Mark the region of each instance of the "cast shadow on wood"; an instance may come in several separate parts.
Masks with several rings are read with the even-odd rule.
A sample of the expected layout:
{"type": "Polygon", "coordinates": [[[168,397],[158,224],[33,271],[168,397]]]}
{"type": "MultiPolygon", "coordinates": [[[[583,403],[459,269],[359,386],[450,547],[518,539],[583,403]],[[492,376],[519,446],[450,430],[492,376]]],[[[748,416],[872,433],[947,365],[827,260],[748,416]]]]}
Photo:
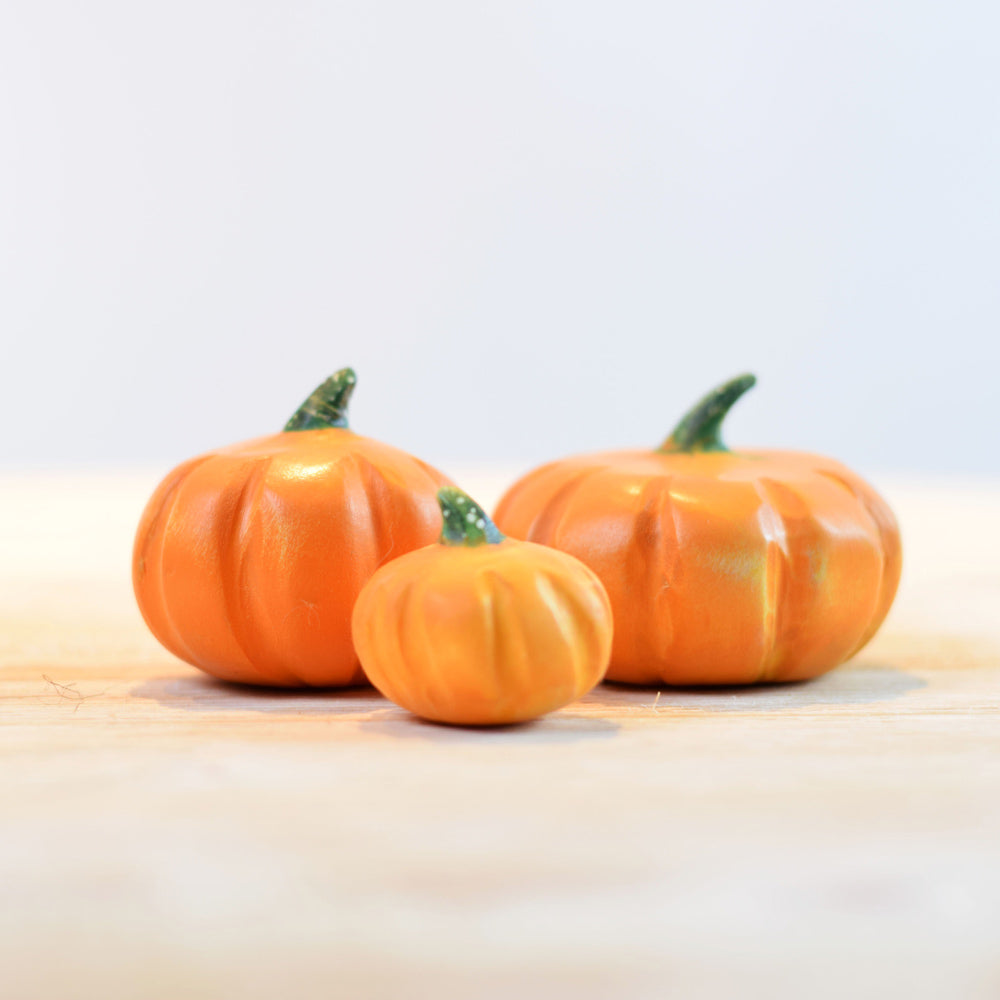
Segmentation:
{"type": "Polygon", "coordinates": [[[574,714],[575,705],[570,705],[563,709],[529,722],[499,726],[455,726],[426,721],[401,710],[398,718],[374,720],[369,727],[390,736],[438,742],[473,744],[503,743],[508,744],[560,744],[614,736],[621,728],[620,723],[612,718],[574,714]]]}
{"type": "Polygon", "coordinates": [[[770,713],[826,705],[866,705],[894,700],[928,685],[922,678],[894,667],[877,664],[863,663],[856,666],[841,667],[817,678],[807,681],[739,687],[703,687],[679,688],[648,686],[641,687],[607,682],[584,698],[586,705],[615,710],[655,709],[659,712],[709,712],[770,713]]]}
{"type": "Polygon", "coordinates": [[[271,714],[316,716],[349,715],[361,717],[395,708],[371,686],[344,688],[269,688],[225,682],[202,674],[186,674],[179,676],[165,676],[145,681],[130,692],[133,697],[149,699],[171,709],[208,713],[232,713],[255,712],[271,714]]]}
{"type": "Polygon", "coordinates": [[[574,714],[572,704],[562,711],[528,723],[498,727],[457,727],[428,722],[391,703],[370,686],[341,689],[297,689],[263,688],[224,682],[210,677],[191,674],[154,678],[137,685],[130,693],[132,697],[153,700],[167,709],[210,714],[240,714],[250,712],[283,717],[334,718],[363,723],[371,730],[398,737],[436,741],[460,741],[489,742],[499,740],[537,743],[566,742],[613,735],[620,727],[614,720],[574,714]]]}
{"type": "Polygon", "coordinates": [[[891,701],[926,686],[926,681],[911,673],[881,664],[865,663],[840,668],[811,681],[746,687],[696,688],[640,687],[605,682],[578,702],[535,722],[505,727],[461,728],[425,722],[389,702],[370,686],[341,689],[296,689],[262,688],[223,682],[206,676],[187,675],[149,679],[132,690],[133,697],[150,699],[169,709],[212,714],[249,713],[286,717],[333,718],[359,722],[397,736],[420,739],[490,741],[495,739],[555,742],[611,735],[620,725],[607,714],[634,718],[636,714],[726,713],[763,714],[830,705],[857,706],[891,701]]]}

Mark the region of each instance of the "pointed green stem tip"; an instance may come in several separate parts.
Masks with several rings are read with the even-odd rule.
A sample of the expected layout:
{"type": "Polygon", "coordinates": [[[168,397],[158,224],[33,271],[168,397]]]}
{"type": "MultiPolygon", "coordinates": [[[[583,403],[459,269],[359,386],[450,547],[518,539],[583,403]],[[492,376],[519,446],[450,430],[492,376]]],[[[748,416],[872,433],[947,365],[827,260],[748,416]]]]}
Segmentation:
{"type": "Polygon", "coordinates": [[[460,546],[477,546],[485,544],[496,544],[503,541],[504,537],[483,509],[465,493],[455,487],[444,487],[438,491],[437,497],[443,518],[442,532],[439,540],[442,544],[460,546]]]}
{"type": "Polygon", "coordinates": [[[757,383],[753,374],[745,374],[730,380],[708,393],[685,415],[658,450],[663,453],[725,452],[729,450],[721,440],[721,426],[730,409],[740,397],[757,383]]]}
{"type": "Polygon", "coordinates": [[[354,370],[348,367],[338,371],[317,387],[296,411],[286,424],[283,430],[290,431],[331,428],[348,428],[347,408],[357,380],[354,370]]]}

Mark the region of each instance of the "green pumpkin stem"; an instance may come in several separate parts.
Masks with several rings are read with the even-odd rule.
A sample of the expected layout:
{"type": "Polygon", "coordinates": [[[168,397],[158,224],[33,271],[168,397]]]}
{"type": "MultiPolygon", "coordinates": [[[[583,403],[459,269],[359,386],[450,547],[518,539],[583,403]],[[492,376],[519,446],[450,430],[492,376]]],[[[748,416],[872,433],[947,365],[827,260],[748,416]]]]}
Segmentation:
{"type": "Polygon", "coordinates": [[[729,450],[721,440],[721,425],[730,409],[741,396],[756,384],[756,377],[751,374],[745,374],[730,380],[708,393],[684,416],[658,450],[664,453],[724,452],[729,450]]]}
{"type": "Polygon", "coordinates": [[[350,399],[356,385],[356,373],[349,367],[338,371],[318,386],[295,412],[285,425],[284,431],[292,431],[331,428],[348,428],[347,410],[350,399]]]}
{"type": "Polygon", "coordinates": [[[504,537],[483,509],[465,493],[455,487],[444,487],[436,494],[443,518],[442,532],[439,540],[441,544],[472,547],[487,544],[496,544],[503,541],[504,537]]]}

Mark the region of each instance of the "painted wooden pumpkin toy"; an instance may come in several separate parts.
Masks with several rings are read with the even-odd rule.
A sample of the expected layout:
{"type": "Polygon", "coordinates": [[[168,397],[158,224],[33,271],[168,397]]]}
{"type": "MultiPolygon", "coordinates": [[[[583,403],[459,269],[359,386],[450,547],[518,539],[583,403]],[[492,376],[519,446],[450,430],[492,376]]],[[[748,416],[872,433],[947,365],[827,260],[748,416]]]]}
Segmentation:
{"type": "Polygon", "coordinates": [[[350,368],[339,371],[317,388],[289,420],[283,432],[212,451],[178,466],[159,486],[146,507],[137,532],[133,558],[133,586],[143,616],[158,641],[182,659],[224,680],[279,686],[359,684],[365,681],[350,637],[351,612],[361,588],[384,561],[434,541],[441,527],[436,492],[451,480],[411,455],[350,431],[346,410],[357,379],[350,368]]]}
{"type": "Polygon", "coordinates": [[[504,538],[477,503],[452,486],[437,493],[444,521],[439,542],[408,554],[379,569],[361,592],[353,615],[353,637],[366,674],[382,694],[421,717],[440,722],[467,725],[509,724],[529,720],[576,700],[601,681],[606,669],[613,636],[609,600],[597,576],[579,561],[554,549],[504,538]]]}
{"type": "Polygon", "coordinates": [[[497,526],[511,536],[548,545],[578,557],[598,574],[610,595],[615,621],[614,646],[607,679],[638,684],[713,685],[806,679],[827,671],[855,654],[872,638],[891,606],[901,573],[901,540],[893,512],[871,486],[838,462],[811,454],[759,449],[731,451],[721,442],[720,427],[731,405],[756,382],[749,374],[722,385],[695,405],[660,448],[587,455],[553,462],[529,473],[507,490],[496,511],[497,526]]]}

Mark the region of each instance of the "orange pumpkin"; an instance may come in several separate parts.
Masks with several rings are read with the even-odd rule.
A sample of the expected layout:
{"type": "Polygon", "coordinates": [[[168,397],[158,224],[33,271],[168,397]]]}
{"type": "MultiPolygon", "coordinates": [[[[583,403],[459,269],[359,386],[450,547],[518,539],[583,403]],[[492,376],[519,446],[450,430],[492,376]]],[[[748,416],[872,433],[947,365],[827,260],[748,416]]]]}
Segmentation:
{"type": "Polygon", "coordinates": [[[399,558],[377,572],[362,591],[353,614],[353,637],[367,676],[383,695],[425,719],[463,725],[509,724],[533,719],[579,698],[603,678],[611,648],[612,622],[608,598],[598,578],[578,560],[552,549],[504,538],[477,504],[453,486],[438,493],[444,521],[440,542],[399,558]]]}
{"type": "Polygon", "coordinates": [[[347,425],[347,406],[357,378],[351,369],[342,369],[316,389],[280,433],[213,451],[180,465],[160,484],[145,509],[136,537],[133,560],[133,586],[143,616],[156,638],[176,656],[224,680],[267,685],[351,685],[365,681],[350,635],[351,611],[362,586],[385,561],[435,540],[441,525],[435,492],[449,479],[409,454],[352,432],[347,425]]]}
{"type": "Polygon", "coordinates": [[[611,452],[571,458],[545,465],[527,474],[507,491],[495,512],[498,527],[511,536],[551,546],[580,558],[598,574],[608,591],[614,612],[615,638],[607,679],[638,684],[709,685],[796,680],[817,676],[852,656],[872,638],[891,606],[901,573],[901,548],[898,528],[890,508],[866,482],[836,461],[810,454],[768,450],[729,451],[721,441],[720,426],[731,405],[756,382],[749,374],[722,385],[693,408],[659,449],[611,452]]]}

